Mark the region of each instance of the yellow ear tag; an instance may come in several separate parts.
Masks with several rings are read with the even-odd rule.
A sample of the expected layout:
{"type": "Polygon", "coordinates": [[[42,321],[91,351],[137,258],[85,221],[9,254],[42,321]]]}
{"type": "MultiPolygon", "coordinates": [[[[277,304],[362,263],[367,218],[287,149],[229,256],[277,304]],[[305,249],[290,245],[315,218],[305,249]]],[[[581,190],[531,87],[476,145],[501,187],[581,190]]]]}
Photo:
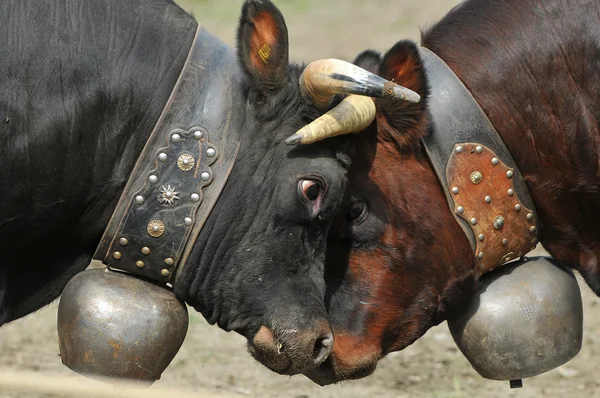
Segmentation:
{"type": "Polygon", "coordinates": [[[270,59],[271,52],[271,48],[269,44],[267,43],[265,43],[259,50],[258,52],[259,56],[263,63],[267,64],[269,57],[270,59]]]}

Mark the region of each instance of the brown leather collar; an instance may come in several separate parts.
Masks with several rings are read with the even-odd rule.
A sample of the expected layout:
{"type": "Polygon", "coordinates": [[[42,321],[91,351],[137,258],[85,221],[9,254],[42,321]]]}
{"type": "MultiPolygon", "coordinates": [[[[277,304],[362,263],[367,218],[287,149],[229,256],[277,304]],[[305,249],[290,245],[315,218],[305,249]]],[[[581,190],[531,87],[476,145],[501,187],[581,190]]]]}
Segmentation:
{"type": "Polygon", "coordinates": [[[177,271],[181,270],[204,224],[216,202],[228,178],[238,153],[243,125],[246,93],[235,54],[232,49],[199,25],[190,52],[171,95],[132,172],[94,256],[112,268],[122,270],[163,283],[173,282],[177,271]]]}
{"type": "Polygon", "coordinates": [[[431,130],[423,140],[426,151],[446,195],[450,209],[470,242],[480,273],[484,274],[514,259],[521,257],[534,248],[538,242],[538,218],[525,182],[503,141],[477,102],[459,79],[443,60],[423,46],[420,50],[430,87],[428,105],[431,121],[431,130]]]}

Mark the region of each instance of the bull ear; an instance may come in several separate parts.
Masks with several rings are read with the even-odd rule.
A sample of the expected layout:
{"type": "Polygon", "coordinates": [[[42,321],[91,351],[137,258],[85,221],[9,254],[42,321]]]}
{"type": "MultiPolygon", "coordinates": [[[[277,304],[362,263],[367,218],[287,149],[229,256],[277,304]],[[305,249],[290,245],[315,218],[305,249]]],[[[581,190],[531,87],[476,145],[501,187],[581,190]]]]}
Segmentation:
{"type": "Polygon", "coordinates": [[[426,75],[417,45],[411,41],[399,41],[384,55],[379,68],[379,75],[389,80],[393,81],[418,93],[421,97],[421,101],[417,103],[384,99],[379,101],[381,112],[378,112],[377,120],[380,135],[390,136],[402,146],[415,146],[427,132],[426,104],[429,92],[426,75]]]}
{"type": "Polygon", "coordinates": [[[380,53],[374,50],[365,50],[358,55],[352,63],[374,74],[378,73],[380,63],[382,59],[380,53]]]}
{"type": "Polygon", "coordinates": [[[284,19],[281,13],[270,0],[246,0],[243,6],[237,32],[238,56],[243,67],[250,78],[253,87],[265,93],[271,91],[279,89],[288,78],[289,63],[288,58],[288,34],[284,19]]]}

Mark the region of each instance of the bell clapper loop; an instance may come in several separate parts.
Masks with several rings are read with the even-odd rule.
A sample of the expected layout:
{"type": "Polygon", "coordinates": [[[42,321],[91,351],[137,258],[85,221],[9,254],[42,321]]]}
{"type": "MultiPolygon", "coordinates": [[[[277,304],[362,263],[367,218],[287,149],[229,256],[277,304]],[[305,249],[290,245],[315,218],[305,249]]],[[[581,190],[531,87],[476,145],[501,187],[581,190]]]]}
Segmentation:
{"type": "Polygon", "coordinates": [[[510,380],[510,388],[512,389],[521,388],[523,387],[523,383],[522,379],[519,379],[515,380],[510,380]]]}

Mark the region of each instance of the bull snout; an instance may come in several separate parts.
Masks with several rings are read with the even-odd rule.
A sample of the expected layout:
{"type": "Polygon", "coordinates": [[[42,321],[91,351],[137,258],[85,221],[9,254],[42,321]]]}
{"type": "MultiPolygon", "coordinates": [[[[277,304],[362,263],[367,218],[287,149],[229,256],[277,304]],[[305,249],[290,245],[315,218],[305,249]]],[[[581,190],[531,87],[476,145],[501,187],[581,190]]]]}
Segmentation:
{"type": "Polygon", "coordinates": [[[291,375],[303,373],[319,366],[327,360],[333,348],[333,334],[329,326],[325,322],[316,327],[302,330],[290,328],[284,329],[273,329],[263,325],[248,344],[250,353],[259,361],[272,370],[281,374],[291,375]]]}

